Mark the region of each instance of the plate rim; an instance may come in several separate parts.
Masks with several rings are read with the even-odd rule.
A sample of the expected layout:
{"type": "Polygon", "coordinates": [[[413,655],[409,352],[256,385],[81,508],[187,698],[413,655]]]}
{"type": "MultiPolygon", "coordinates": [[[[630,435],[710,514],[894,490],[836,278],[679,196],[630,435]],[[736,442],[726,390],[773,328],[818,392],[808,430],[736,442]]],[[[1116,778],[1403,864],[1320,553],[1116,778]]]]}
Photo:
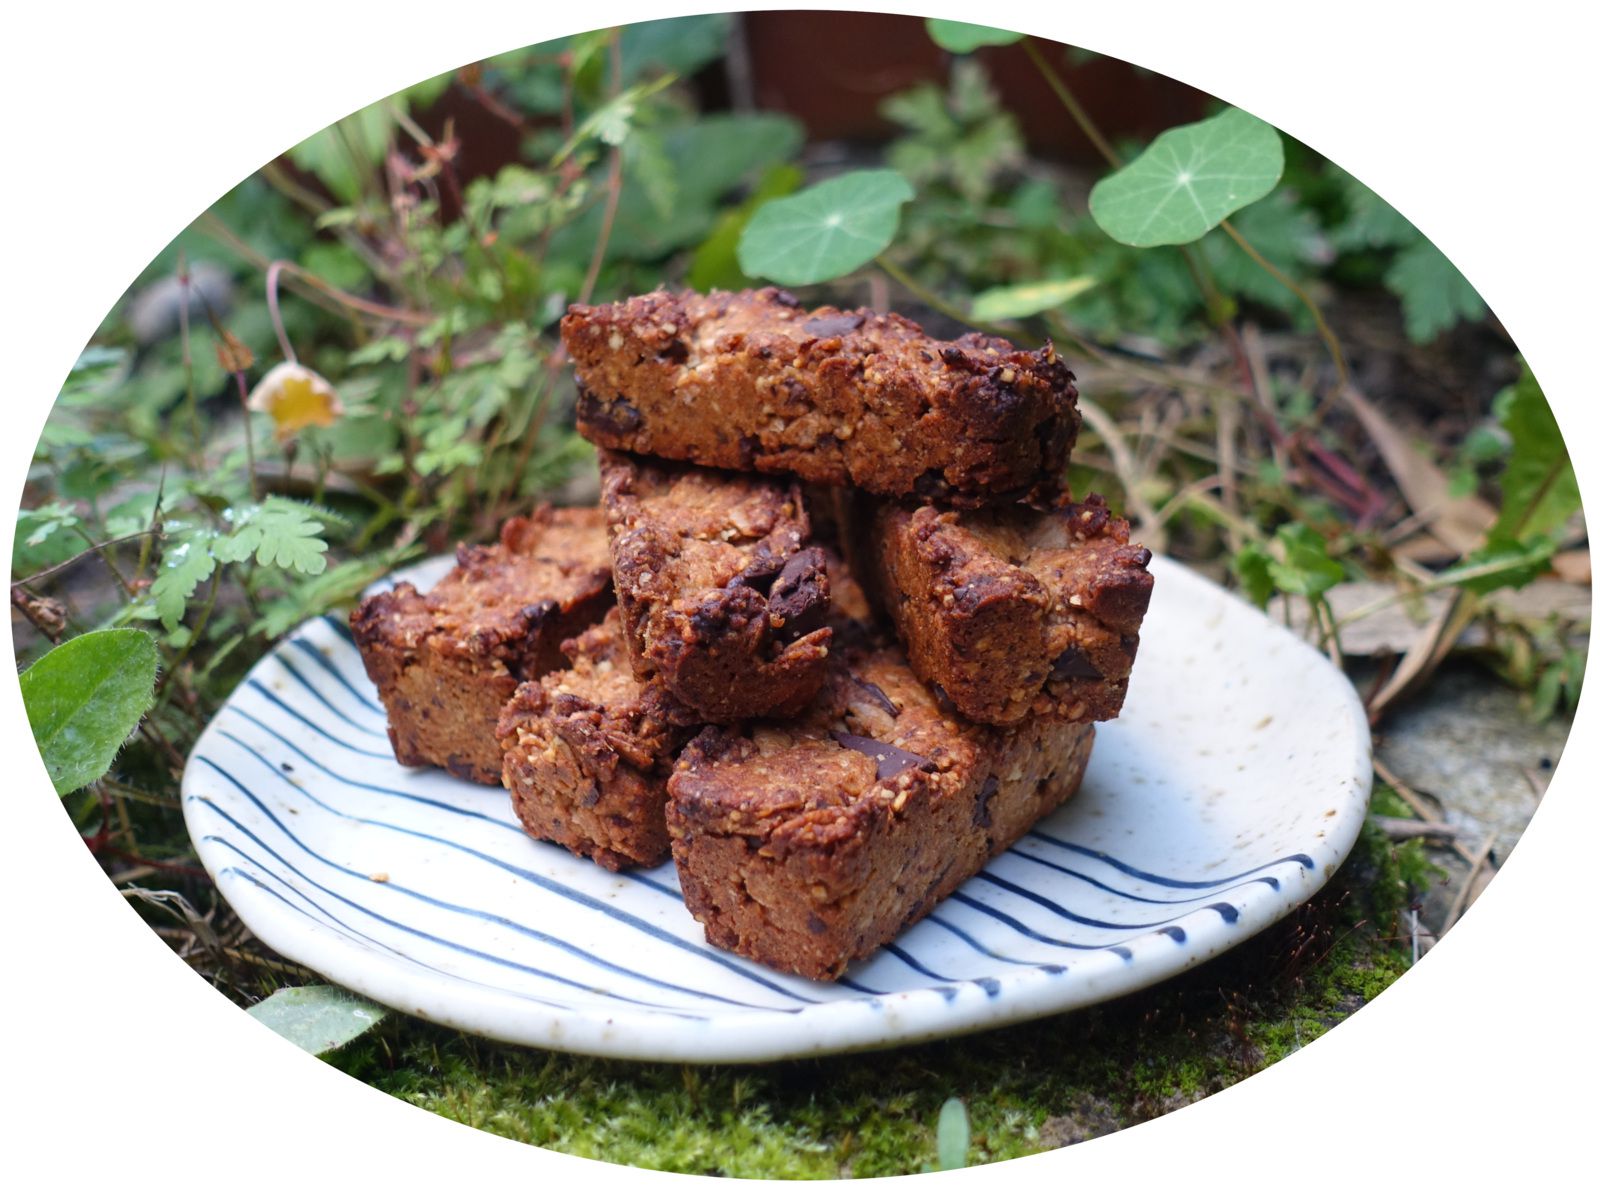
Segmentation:
{"type": "MultiPolygon", "coordinates": [[[[1184,927],[1181,941],[1154,929],[1128,939],[1125,945],[1151,951],[1137,962],[1102,948],[1055,964],[1019,967],[994,976],[950,981],[948,985],[818,1002],[793,1009],[760,1007],[707,1015],[706,1028],[685,1029],[682,1014],[624,1004],[544,1006],[465,976],[428,971],[415,959],[385,955],[311,919],[292,919],[272,906],[272,894],[216,853],[198,807],[215,803],[202,789],[201,766],[232,693],[202,731],[188,757],[180,786],[185,824],[200,861],[242,922],[275,952],[340,985],[400,1012],[498,1041],[612,1058],[693,1063],[747,1063],[897,1047],[1069,1012],[1153,986],[1241,944],[1291,913],[1325,886],[1353,849],[1366,815],[1373,779],[1370,731],[1364,709],[1349,679],[1320,651],[1210,579],[1168,557],[1158,556],[1150,564],[1160,583],[1195,585],[1215,598],[1238,605],[1334,681],[1349,717],[1349,753],[1341,768],[1356,778],[1328,832],[1300,847],[1314,867],[1297,865],[1278,891],[1229,900],[1239,904],[1231,922],[1201,906],[1170,921],[1184,927]]],[[[253,665],[235,692],[283,649],[324,617],[317,617],[287,633],[253,665]]],[[[379,583],[384,586],[440,564],[436,557],[403,568],[379,583]]],[[[1295,858],[1287,855],[1262,866],[1274,868],[1295,858]]]]}

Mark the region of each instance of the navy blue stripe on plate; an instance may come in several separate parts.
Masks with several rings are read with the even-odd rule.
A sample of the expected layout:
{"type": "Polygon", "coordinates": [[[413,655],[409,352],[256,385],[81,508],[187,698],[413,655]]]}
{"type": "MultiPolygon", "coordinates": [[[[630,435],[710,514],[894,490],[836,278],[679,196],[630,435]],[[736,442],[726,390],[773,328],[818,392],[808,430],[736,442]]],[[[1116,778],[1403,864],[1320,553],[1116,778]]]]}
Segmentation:
{"type": "Polygon", "coordinates": [[[252,867],[246,868],[230,865],[219,870],[218,878],[233,875],[249,880],[263,892],[272,896],[307,919],[353,942],[358,941],[365,946],[387,952],[394,957],[408,962],[418,962],[395,947],[349,924],[311,897],[281,873],[273,869],[259,858],[245,851],[232,840],[214,835],[204,837],[226,848],[252,867]],[[258,874],[265,875],[282,886],[282,890],[266,883],[258,874]],[[293,894],[303,905],[290,901],[288,894],[293,894]]]}
{"type": "MultiPolygon", "coordinates": [[[[367,757],[394,762],[393,750],[377,751],[365,749],[349,743],[332,734],[290,706],[268,689],[259,679],[253,677],[245,680],[244,685],[325,739],[351,752],[367,757]]],[[[227,706],[234,707],[235,700],[230,700],[227,706]]]]}
{"type": "MultiPolygon", "coordinates": [[[[1149,930],[1159,928],[1187,917],[1199,910],[1188,910],[1183,913],[1151,922],[1110,922],[1081,915],[1038,893],[988,872],[977,873],[977,879],[985,881],[1014,895],[1039,906],[1059,917],[1079,925],[1106,930],[1149,930]]],[[[1215,906],[1205,906],[1198,909],[1209,909],[1215,906]]]]}
{"type": "MultiPolygon", "coordinates": [[[[1161,899],[1141,896],[1115,887],[1074,869],[1053,862],[1014,847],[1002,855],[1027,861],[1076,879],[1096,888],[1125,900],[1154,905],[1183,905],[1203,901],[1208,897],[1215,896],[1214,889],[1201,892],[1192,897],[1161,899]]],[[[1232,888],[1241,888],[1245,885],[1259,883],[1267,886],[1274,891],[1278,891],[1282,885],[1275,876],[1257,876],[1232,888]]]]}
{"type": "MultiPolygon", "coordinates": [[[[347,928],[348,935],[390,952],[407,964],[454,981],[459,981],[495,993],[563,1012],[572,1010],[570,1002],[552,1001],[522,990],[486,983],[460,973],[447,970],[417,959],[353,928],[347,928]]],[[[231,875],[250,882],[262,892],[277,899],[289,909],[314,922],[319,920],[289,901],[282,893],[264,883],[256,874],[245,868],[230,866],[219,871],[219,878],[231,875]]],[[[250,863],[259,866],[259,870],[282,882],[286,888],[304,898],[304,893],[276,873],[226,840],[214,837],[207,837],[227,846],[250,863]]],[[[689,1020],[706,1021],[705,1017],[670,1009],[661,1009],[663,1013],[689,1020]]],[[[308,898],[307,903],[316,907],[332,921],[339,920],[308,898]]]]}
{"type": "MultiPolygon", "coordinates": [[[[364,782],[336,773],[242,708],[230,706],[230,710],[249,720],[295,754],[306,764],[337,782],[353,788],[366,790],[485,822],[518,835],[525,835],[520,823],[454,804],[382,785],[364,782]]],[[[219,734],[247,752],[265,765],[271,767],[273,763],[268,757],[225,728],[218,728],[219,734]]]]}
{"type": "Polygon", "coordinates": [[[1242,880],[1270,868],[1287,863],[1297,863],[1307,870],[1315,870],[1315,860],[1302,853],[1290,854],[1257,866],[1240,873],[1208,881],[1192,881],[1163,876],[1144,871],[1104,853],[1051,835],[1037,829],[1028,833],[1029,838],[1034,838],[1077,854],[1096,859],[1130,876],[1171,888],[1194,889],[1212,889],[1242,880]]]}
{"type": "Polygon", "coordinates": [[[356,639],[346,617],[327,612],[320,619],[331,627],[342,639],[354,648],[356,639]]]}
{"type": "MultiPolygon", "coordinates": [[[[804,996],[747,968],[743,962],[705,947],[698,946],[589,895],[534,872],[456,841],[375,819],[352,815],[323,802],[306,789],[292,782],[273,765],[256,755],[269,773],[287,784],[301,796],[331,815],[352,822],[379,827],[410,837],[437,844],[481,860],[572,902],[626,925],[643,934],[723,967],[782,996],[807,1004],[819,1003],[813,998],[804,996]]],[[[271,813],[239,780],[209,757],[195,757],[226,779],[270,817],[271,813]]]]}
{"type": "Polygon", "coordinates": [[[988,958],[1014,965],[1030,967],[1036,966],[1033,961],[1015,958],[997,953],[981,943],[970,934],[938,914],[930,914],[922,920],[931,923],[954,935],[975,951],[988,958]]]}
{"type": "MultiPolygon", "coordinates": [[[[380,702],[370,696],[348,677],[340,667],[335,665],[326,653],[305,637],[297,636],[290,639],[287,644],[298,649],[329,674],[367,709],[381,716],[387,716],[380,702]]],[[[367,684],[366,690],[372,690],[371,685],[367,684]]]]}
{"type": "Polygon", "coordinates": [[[386,718],[378,721],[386,726],[377,730],[369,723],[364,723],[352,718],[336,705],[302,674],[298,667],[292,664],[282,649],[270,655],[271,659],[292,677],[296,683],[340,721],[364,735],[387,739],[386,718]]]}
{"type": "Polygon", "coordinates": [[[1037,931],[1009,914],[976,899],[958,890],[951,894],[950,900],[967,906],[1010,927],[1019,934],[1033,941],[1056,947],[1079,951],[1112,950],[1126,958],[1131,958],[1131,954],[1124,945],[1130,939],[1124,939],[1114,943],[1096,944],[1077,942],[1057,938],[1037,931]]]}
{"type": "MultiPolygon", "coordinates": [[[[629,997],[620,993],[461,944],[386,915],[313,879],[216,803],[199,800],[296,876],[317,890],[386,925],[438,945],[586,992],[653,1009],[675,1011],[675,1007],[629,997]]],[[[333,862],[311,849],[252,796],[252,800],[286,838],[306,854],[336,872],[378,888],[409,896],[438,908],[496,923],[557,947],[595,965],[657,987],[752,1009],[767,1007],[746,1004],[638,974],[587,953],[574,946],[497,915],[467,907],[460,907],[409,889],[394,882],[372,883],[369,876],[333,862]]],[[[204,838],[228,846],[243,857],[244,853],[225,836],[210,834],[204,838]]]]}

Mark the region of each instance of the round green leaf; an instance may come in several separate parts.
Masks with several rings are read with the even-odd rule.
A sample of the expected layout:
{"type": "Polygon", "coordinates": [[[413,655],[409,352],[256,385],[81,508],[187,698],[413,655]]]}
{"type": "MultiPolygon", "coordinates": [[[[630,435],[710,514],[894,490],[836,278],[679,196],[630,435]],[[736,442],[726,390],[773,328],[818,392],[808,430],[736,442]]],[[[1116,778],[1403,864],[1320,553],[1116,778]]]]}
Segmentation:
{"type": "Polygon", "coordinates": [[[387,1009],[336,986],[312,985],[279,989],[264,1000],[248,1008],[246,1012],[310,1054],[319,1055],[339,1048],[368,1030],[388,1016],[387,1009]]]}
{"type": "Polygon", "coordinates": [[[738,264],[746,274],[786,285],[801,285],[837,279],[870,261],[891,244],[898,228],[901,205],[915,196],[912,186],[895,170],[868,170],[849,173],[813,186],[791,196],[766,203],[755,212],[739,240],[738,264]]]}
{"type": "Polygon", "coordinates": [[[1191,243],[1201,237],[1237,210],[1265,196],[1275,187],[1283,171],[1284,161],[1280,136],[1272,126],[1238,109],[1231,108],[1212,118],[1161,133],[1137,159],[1100,181],[1090,193],[1089,206],[1096,223],[1114,240],[1137,247],[1191,243]]]}
{"type": "Polygon", "coordinates": [[[155,642],[149,634],[139,629],[114,629],[85,633],[54,648],[19,677],[25,708],[37,744],[57,792],[64,796],[105,775],[118,751],[151,705],[158,664],[155,642]]]}
{"type": "Polygon", "coordinates": [[[973,299],[972,317],[980,322],[1026,318],[1060,306],[1094,286],[1098,280],[1090,275],[1067,278],[1058,278],[985,290],[973,299]]]}
{"type": "Polygon", "coordinates": [[[934,19],[926,19],[927,30],[932,40],[943,49],[951,53],[965,54],[985,46],[996,46],[1012,44],[1024,37],[1022,33],[957,21],[934,19]]]}

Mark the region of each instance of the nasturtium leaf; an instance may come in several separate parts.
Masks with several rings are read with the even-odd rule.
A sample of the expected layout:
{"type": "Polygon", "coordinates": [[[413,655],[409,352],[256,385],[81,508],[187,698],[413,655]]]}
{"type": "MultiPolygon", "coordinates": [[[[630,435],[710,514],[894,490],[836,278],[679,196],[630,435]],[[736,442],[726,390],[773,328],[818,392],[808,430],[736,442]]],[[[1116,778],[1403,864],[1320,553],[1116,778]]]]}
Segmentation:
{"type": "Polygon", "coordinates": [[[1138,158],[1100,181],[1091,192],[1088,205],[1095,222],[1114,240],[1135,247],[1191,243],[1238,210],[1270,193],[1281,177],[1285,161],[1279,133],[1268,123],[1233,107],[1212,118],[1162,132],[1138,158]]]}
{"type": "Polygon", "coordinates": [[[946,1100],[941,1108],[936,1129],[936,1137],[938,1156],[938,1170],[960,1169],[966,1167],[971,1138],[969,1117],[964,1104],[959,1098],[952,1097],[946,1100]]]}
{"type": "Polygon", "coordinates": [[[1091,275],[1067,278],[1056,278],[1015,285],[991,288],[977,295],[972,303],[972,317],[981,322],[1006,319],[1027,318],[1062,305],[1091,288],[1098,282],[1091,275]]]}
{"type": "Polygon", "coordinates": [[[901,205],[914,196],[912,186],[895,170],[864,170],[846,174],[810,187],[791,196],[770,201],[755,211],[741,238],[738,253],[739,267],[747,274],[787,285],[809,284],[838,278],[869,262],[890,245],[898,229],[901,205]]]}
{"type": "Polygon", "coordinates": [[[333,985],[310,985],[279,989],[270,996],[247,1009],[247,1013],[302,1049],[314,1055],[321,1055],[345,1045],[387,1017],[389,1010],[333,985]]]}
{"type": "Polygon", "coordinates": [[[61,643],[19,676],[25,708],[34,737],[58,794],[64,796],[105,775],[120,748],[151,705],[158,664],[156,645],[151,636],[142,630],[121,628],[89,632],[61,643]]]}
{"type": "Polygon", "coordinates": [[[964,55],[984,46],[1001,46],[1015,43],[1023,37],[1023,33],[963,22],[930,18],[926,20],[926,28],[931,39],[945,51],[964,55]]]}

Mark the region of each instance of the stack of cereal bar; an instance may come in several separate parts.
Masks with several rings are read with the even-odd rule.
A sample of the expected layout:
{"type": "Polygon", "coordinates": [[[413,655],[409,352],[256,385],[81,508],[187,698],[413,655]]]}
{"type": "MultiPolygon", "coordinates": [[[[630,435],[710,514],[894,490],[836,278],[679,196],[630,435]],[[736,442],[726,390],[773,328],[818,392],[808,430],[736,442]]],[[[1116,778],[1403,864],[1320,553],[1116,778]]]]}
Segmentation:
{"type": "Polygon", "coordinates": [[[457,569],[425,596],[405,585],[367,600],[351,619],[369,671],[388,710],[397,759],[505,785],[528,832],[612,869],[674,860],[687,904],[713,944],[808,978],[830,980],[901,932],[1076,791],[1091,750],[1094,722],[1115,718],[1122,706],[1150,593],[1149,557],[1097,495],[1074,503],[1061,486],[1079,422],[1072,376],[1050,346],[1032,353],[986,335],[939,342],[897,314],[803,308],[784,291],[654,293],[606,306],[572,306],[560,328],[578,377],[578,430],[600,448],[601,509],[541,511],[508,523],[497,546],[463,548],[457,569]]]}

